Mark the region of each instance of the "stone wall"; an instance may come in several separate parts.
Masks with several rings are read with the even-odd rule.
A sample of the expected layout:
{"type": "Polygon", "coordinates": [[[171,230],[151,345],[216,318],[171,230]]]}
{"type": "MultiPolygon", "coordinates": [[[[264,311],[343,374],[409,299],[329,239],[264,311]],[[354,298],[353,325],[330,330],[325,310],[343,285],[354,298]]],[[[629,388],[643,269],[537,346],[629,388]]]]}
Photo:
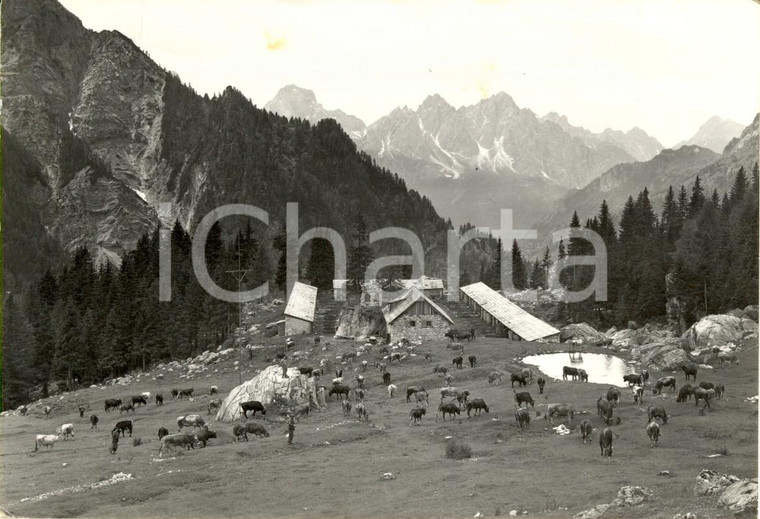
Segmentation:
{"type": "Polygon", "coordinates": [[[426,341],[441,340],[445,339],[445,333],[450,329],[451,325],[447,320],[438,314],[422,315],[415,315],[402,315],[391,324],[388,328],[392,342],[398,341],[404,337],[411,341],[426,341]]]}

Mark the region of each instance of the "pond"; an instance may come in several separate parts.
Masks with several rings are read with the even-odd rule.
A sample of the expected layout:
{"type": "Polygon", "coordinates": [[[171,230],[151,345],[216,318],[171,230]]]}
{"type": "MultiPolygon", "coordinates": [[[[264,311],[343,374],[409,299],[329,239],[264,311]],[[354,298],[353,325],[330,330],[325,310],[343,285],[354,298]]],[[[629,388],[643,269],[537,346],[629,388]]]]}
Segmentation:
{"type": "Polygon", "coordinates": [[[635,369],[620,358],[613,355],[590,353],[577,354],[572,361],[568,352],[527,356],[522,359],[523,363],[535,366],[546,375],[554,378],[561,379],[564,365],[586,370],[589,378],[589,382],[620,387],[628,387],[623,381],[623,374],[634,373],[635,369]]]}

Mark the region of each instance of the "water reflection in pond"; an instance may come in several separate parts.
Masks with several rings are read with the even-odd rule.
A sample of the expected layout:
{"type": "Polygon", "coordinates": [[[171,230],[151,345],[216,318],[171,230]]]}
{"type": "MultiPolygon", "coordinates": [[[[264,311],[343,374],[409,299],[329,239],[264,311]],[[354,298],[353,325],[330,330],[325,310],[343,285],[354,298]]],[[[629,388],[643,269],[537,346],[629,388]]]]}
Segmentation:
{"type": "Polygon", "coordinates": [[[526,364],[536,366],[546,375],[550,377],[561,379],[564,365],[586,370],[589,377],[589,382],[624,387],[628,386],[623,381],[623,375],[636,371],[623,360],[613,355],[590,353],[577,354],[572,361],[568,352],[527,356],[521,360],[526,364]]]}

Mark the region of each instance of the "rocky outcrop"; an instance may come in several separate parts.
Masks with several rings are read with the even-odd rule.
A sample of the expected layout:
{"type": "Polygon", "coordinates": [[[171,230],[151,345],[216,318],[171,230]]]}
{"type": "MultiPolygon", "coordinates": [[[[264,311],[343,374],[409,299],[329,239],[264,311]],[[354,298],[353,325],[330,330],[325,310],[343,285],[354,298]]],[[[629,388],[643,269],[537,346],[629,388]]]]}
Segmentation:
{"type": "Polygon", "coordinates": [[[638,486],[623,486],[618,492],[616,499],[608,504],[601,504],[589,509],[574,515],[573,519],[595,519],[599,517],[611,508],[622,508],[639,505],[643,503],[651,500],[653,496],[653,492],[649,488],[638,486]]]}
{"type": "Polygon", "coordinates": [[[692,361],[687,352],[683,350],[680,339],[673,338],[668,341],[641,345],[633,348],[630,353],[641,365],[665,371],[673,371],[678,369],[684,363],[692,361]]]}
{"type": "Polygon", "coordinates": [[[224,400],[216,416],[217,421],[230,422],[240,419],[242,415],[240,403],[253,400],[260,401],[263,405],[271,404],[277,397],[291,402],[300,403],[317,402],[316,385],[314,379],[301,375],[297,368],[287,368],[287,377],[283,377],[282,367],[278,365],[272,365],[262,371],[252,379],[234,388],[224,400]]]}
{"type": "Polygon", "coordinates": [[[729,509],[735,513],[744,512],[751,512],[756,516],[758,508],[758,485],[757,480],[747,480],[734,483],[725,489],[718,500],[718,504],[729,509]]]}
{"type": "Polygon", "coordinates": [[[688,351],[697,350],[702,350],[716,346],[724,346],[729,343],[736,342],[751,334],[757,334],[758,328],[757,322],[747,318],[742,318],[726,314],[716,314],[706,316],[692,326],[683,334],[684,346],[688,351]]]}
{"type": "Polygon", "coordinates": [[[578,341],[587,344],[593,344],[604,343],[608,341],[608,337],[591,326],[584,322],[585,323],[571,324],[564,327],[560,330],[560,342],[565,342],[571,340],[578,341]]]}
{"type": "Polygon", "coordinates": [[[364,340],[372,335],[384,337],[387,332],[387,325],[384,316],[380,307],[374,306],[357,305],[353,307],[344,308],[341,313],[338,319],[338,325],[335,336],[339,338],[346,338],[360,340],[364,340]]]}
{"type": "Polygon", "coordinates": [[[651,325],[647,325],[643,327],[635,329],[629,328],[614,332],[610,336],[611,342],[611,346],[616,349],[630,349],[636,346],[655,343],[669,342],[674,336],[673,331],[658,329],[651,325]]]}
{"type": "Polygon", "coordinates": [[[694,491],[695,496],[717,495],[722,493],[725,489],[737,482],[741,481],[741,479],[733,475],[720,474],[716,471],[704,469],[697,475],[694,491]]]}

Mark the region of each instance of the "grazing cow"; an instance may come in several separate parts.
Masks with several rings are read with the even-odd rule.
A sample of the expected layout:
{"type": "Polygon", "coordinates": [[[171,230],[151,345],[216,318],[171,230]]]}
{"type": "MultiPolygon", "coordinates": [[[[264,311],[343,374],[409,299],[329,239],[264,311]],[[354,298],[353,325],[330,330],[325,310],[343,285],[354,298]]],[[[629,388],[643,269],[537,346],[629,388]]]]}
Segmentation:
{"type": "Polygon", "coordinates": [[[388,394],[388,398],[393,398],[397,389],[397,386],[393,384],[389,384],[387,387],[388,394]]]}
{"type": "Polygon", "coordinates": [[[246,426],[239,424],[235,424],[233,427],[233,435],[236,441],[241,441],[245,438],[247,442],[246,426]]]}
{"type": "Polygon", "coordinates": [[[675,392],[676,388],[676,381],[675,377],[669,376],[667,377],[663,377],[657,380],[655,386],[652,390],[654,395],[659,393],[666,387],[671,387],[675,392]]]}
{"type": "Polygon", "coordinates": [[[410,397],[415,394],[419,393],[423,393],[427,396],[427,392],[424,387],[418,386],[408,386],[406,390],[406,401],[410,403],[410,397]]]}
{"type": "Polygon", "coordinates": [[[213,438],[213,439],[217,438],[217,434],[214,430],[209,430],[207,426],[203,426],[195,434],[197,442],[199,442],[202,448],[205,448],[208,441],[213,438]]]}
{"type": "Polygon", "coordinates": [[[343,395],[345,395],[346,399],[349,399],[350,390],[349,386],[341,384],[334,384],[330,390],[328,396],[332,396],[333,394],[337,395],[338,399],[342,399],[343,395]]]}
{"type": "Polygon", "coordinates": [[[58,435],[36,435],[35,444],[35,451],[39,450],[39,446],[45,446],[48,450],[52,448],[56,442],[60,439],[58,435]]]}
{"type": "Polygon", "coordinates": [[[338,384],[342,384],[343,382],[343,377],[339,377],[332,379],[332,384],[334,385],[338,384]]]}
{"type": "Polygon", "coordinates": [[[392,353],[390,356],[390,361],[393,362],[400,362],[402,358],[402,354],[397,352],[396,353],[392,353]]]}
{"type": "Polygon", "coordinates": [[[644,383],[646,383],[649,379],[649,373],[647,369],[642,369],[641,374],[644,383]]]}
{"type": "Polygon", "coordinates": [[[476,356],[472,355],[468,357],[468,360],[471,368],[473,368],[476,366],[477,358],[476,356]]]}
{"type": "Polygon", "coordinates": [[[178,430],[182,430],[183,427],[201,427],[205,425],[205,421],[200,415],[196,414],[181,416],[177,418],[177,422],[178,430]]]}
{"type": "Polygon", "coordinates": [[[112,430],[112,432],[119,430],[122,436],[125,436],[125,431],[129,431],[129,436],[132,437],[133,427],[133,420],[124,420],[116,423],[115,427],[112,430]]]}
{"type": "Polygon", "coordinates": [[[599,436],[599,443],[602,457],[612,457],[613,449],[613,434],[611,429],[605,427],[602,431],[599,436]]]}
{"type": "MultiPolygon", "coordinates": [[[[445,398],[451,398],[458,399],[461,393],[463,392],[458,389],[459,388],[449,387],[439,389],[441,399],[441,403],[445,398]]],[[[470,392],[466,392],[468,396],[470,392]]]]}
{"type": "Polygon", "coordinates": [[[315,379],[319,379],[320,378],[322,374],[322,370],[320,369],[314,369],[311,374],[311,377],[315,379]]]}
{"type": "Polygon", "coordinates": [[[512,389],[514,387],[514,383],[517,382],[520,386],[524,386],[528,384],[525,378],[522,374],[516,374],[514,373],[510,375],[511,385],[512,389]]]}
{"type": "Polygon", "coordinates": [[[212,410],[217,410],[221,407],[222,403],[222,399],[212,399],[214,400],[210,400],[207,407],[209,416],[212,412],[212,410]]]}
{"type": "Polygon", "coordinates": [[[342,361],[353,362],[356,358],[356,352],[347,352],[341,355],[341,357],[342,361]]]}
{"type": "Polygon", "coordinates": [[[121,399],[108,399],[106,400],[105,401],[105,412],[109,412],[112,409],[118,409],[122,404],[122,403],[121,399]]]}
{"type": "Polygon", "coordinates": [[[685,375],[685,380],[688,381],[690,376],[696,381],[696,377],[698,370],[698,365],[689,363],[687,364],[681,364],[680,369],[684,371],[685,375]]]}
{"type": "Polygon", "coordinates": [[[655,406],[649,406],[647,410],[648,421],[653,421],[657,418],[661,419],[663,424],[667,424],[668,417],[666,411],[663,406],[659,405],[655,406]]]}
{"type": "Polygon", "coordinates": [[[70,435],[73,440],[74,438],[74,425],[71,423],[67,423],[58,428],[57,433],[58,436],[62,436],[65,441],[70,435]]]}
{"type": "Polygon", "coordinates": [[[150,392],[143,392],[139,395],[142,396],[146,401],[150,401],[151,397],[152,396],[150,392]]]}
{"type": "Polygon", "coordinates": [[[410,410],[410,427],[413,423],[416,425],[421,425],[422,416],[426,414],[426,408],[417,408],[410,410]]]}
{"type": "Polygon", "coordinates": [[[134,396],[131,398],[131,402],[133,406],[143,405],[147,405],[147,401],[144,396],[139,395],[141,396],[134,396]]]}
{"type": "Polygon", "coordinates": [[[196,440],[196,435],[192,434],[185,434],[180,433],[176,434],[172,434],[162,437],[161,441],[161,445],[159,449],[159,458],[161,457],[164,449],[170,447],[183,447],[188,450],[195,448],[194,444],[196,440]]]}
{"type": "Polygon", "coordinates": [[[712,395],[715,394],[714,389],[705,389],[701,387],[697,387],[694,391],[695,405],[699,405],[698,404],[700,400],[704,400],[706,407],[711,409],[710,402],[712,395]]]}
{"type": "Polygon", "coordinates": [[[216,385],[212,385],[210,389],[210,395],[218,394],[218,388],[216,385]]]}
{"type": "Polygon", "coordinates": [[[386,386],[390,384],[391,382],[391,374],[387,372],[386,371],[383,375],[383,382],[386,386]]]}
{"type": "Polygon", "coordinates": [[[693,395],[694,389],[690,383],[685,383],[679,390],[678,395],[676,401],[678,403],[687,401],[693,395]]]}
{"type": "Polygon", "coordinates": [[[529,368],[523,368],[520,373],[524,378],[527,382],[533,382],[532,369],[528,367],[529,368]]]}
{"type": "Polygon", "coordinates": [[[563,368],[563,374],[562,376],[563,380],[567,380],[569,375],[573,379],[571,380],[576,380],[578,375],[578,369],[573,367],[565,366],[563,368]]]}
{"type": "Polygon", "coordinates": [[[347,400],[342,400],[341,403],[343,414],[345,416],[349,416],[351,411],[352,405],[350,401],[346,399],[347,400]]]}
{"type": "Polygon", "coordinates": [[[172,388],[174,389],[171,389],[171,394],[173,399],[177,399],[179,395],[179,391],[180,390],[172,388]]]}
{"type": "Polygon", "coordinates": [[[379,362],[376,367],[378,372],[385,372],[387,367],[387,364],[384,362],[379,362]]]}
{"type": "Polygon", "coordinates": [[[436,414],[436,419],[439,412],[445,421],[446,417],[447,412],[451,417],[452,421],[454,419],[454,415],[460,415],[460,410],[457,404],[451,403],[444,404],[440,404],[438,410],[436,414]]]}
{"type": "Polygon", "coordinates": [[[429,405],[428,395],[427,392],[417,392],[419,393],[415,393],[415,401],[417,405],[418,406],[422,405],[425,406],[429,405]]]}
{"type": "Polygon", "coordinates": [[[366,408],[363,403],[358,403],[355,407],[358,418],[360,421],[363,417],[367,422],[368,420],[368,412],[366,408]]]}
{"type": "Polygon", "coordinates": [[[364,359],[361,363],[362,371],[365,372],[366,372],[367,366],[368,366],[368,362],[365,360],[364,359]]]}
{"type": "Polygon", "coordinates": [[[520,408],[515,412],[515,416],[518,427],[522,430],[522,429],[530,424],[530,413],[527,408],[520,408]]]}
{"type": "Polygon", "coordinates": [[[500,384],[502,376],[500,372],[494,371],[495,372],[491,372],[488,376],[488,381],[489,385],[494,383],[497,379],[498,380],[500,384]]]}
{"type": "Polygon", "coordinates": [[[641,374],[628,374],[623,376],[623,381],[627,383],[630,386],[639,385],[643,385],[643,378],[641,374]]]}
{"type": "Polygon", "coordinates": [[[164,427],[160,427],[158,430],[158,437],[160,441],[164,436],[165,436],[169,434],[169,430],[164,427]]]}
{"type": "Polygon", "coordinates": [[[603,418],[603,423],[606,425],[611,425],[612,423],[613,407],[612,403],[603,396],[597,400],[597,408],[599,416],[603,418]]]}
{"type": "Polygon", "coordinates": [[[364,378],[362,375],[358,375],[354,378],[356,378],[357,384],[359,388],[363,388],[364,378]]]}
{"type": "Polygon", "coordinates": [[[424,358],[426,362],[431,362],[432,360],[432,354],[428,353],[425,353],[424,358]]]}
{"type": "Polygon", "coordinates": [[[729,367],[733,363],[739,364],[738,358],[735,352],[720,352],[717,354],[717,358],[720,362],[721,369],[724,367],[725,363],[729,363],[729,367]]]}
{"type": "Polygon", "coordinates": [[[699,383],[699,387],[706,390],[713,389],[715,388],[715,384],[711,382],[703,381],[699,383]]]}
{"type": "Polygon", "coordinates": [[[309,404],[302,404],[292,410],[292,416],[300,422],[302,418],[308,418],[309,416],[310,407],[309,404]]]}
{"type": "Polygon", "coordinates": [[[340,369],[336,369],[335,374],[336,374],[336,378],[342,378],[343,374],[343,370],[339,368],[340,369]]]}
{"type": "Polygon", "coordinates": [[[537,380],[537,386],[538,384],[540,394],[543,394],[546,381],[545,380],[543,377],[538,377],[537,380]]]}
{"type": "Polygon", "coordinates": [[[447,386],[451,386],[451,384],[453,380],[453,376],[449,374],[448,374],[443,377],[445,382],[447,386]]]}
{"type": "Polygon", "coordinates": [[[580,429],[582,437],[582,441],[585,446],[587,439],[590,443],[592,439],[592,434],[593,430],[591,422],[587,419],[584,419],[580,425],[580,429]]]}
{"type": "Polygon", "coordinates": [[[53,409],[49,406],[45,406],[43,410],[44,413],[47,418],[49,418],[52,410],[53,409]]]}
{"type": "Polygon", "coordinates": [[[178,398],[182,400],[184,396],[192,397],[192,395],[194,388],[190,388],[186,389],[183,389],[179,391],[178,398]]]}
{"type": "Polygon", "coordinates": [[[572,404],[562,403],[560,404],[550,404],[547,406],[547,410],[544,416],[545,419],[549,418],[553,426],[553,420],[554,416],[561,417],[563,418],[563,422],[566,416],[569,416],[572,422],[575,412],[572,404]]]}
{"type": "Polygon", "coordinates": [[[657,447],[660,434],[660,427],[656,422],[652,421],[653,422],[649,422],[646,428],[646,432],[650,439],[650,447],[657,447]]]}
{"type": "Polygon", "coordinates": [[[82,405],[78,406],[78,408],[80,416],[82,419],[86,410],[86,407],[82,405]]]}
{"type": "Polygon", "coordinates": [[[620,393],[618,389],[613,387],[610,387],[607,392],[605,396],[608,401],[612,403],[616,406],[619,404],[620,398],[620,393]]]}
{"type": "Polygon", "coordinates": [[[364,399],[366,394],[364,389],[360,388],[355,388],[353,389],[357,402],[362,402],[364,399]]]}
{"type": "Polygon", "coordinates": [[[434,374],[445,375],[448,373],[448,368],[437,365],[434,369],[433,372],[434,374]]]}
{"type": "Polygon", "coordinates": [[[486,413],[489,413],[489,407],[482,398],[476,398],[466,404],[467,414],[469,418],[471,410],[473,410],[475,415],[480,415],[481,410],[485,410],[486,413]]]}
{"type": "Polygon", "coordinates": [[[307,367],[299,367],[298,369],[300,374],[310,376],[313,372],[314,368],[309,366],[305,366],[307,367]]]}
{"type": "Polygon", "coordinates": [[[157,394],[155,397],[155,402],[157,406],[162,405],[163,405],[163,402],[164,398],[162,394],[157,394]]]}
{"type": "Polygon", "coordinates": [[[725,386],[722,384],[716,384],[714,389],[715,389],[717,397],[720,399],[725,392],[725,386]]]}
{"type": "Polygon", "coordinates": [[[461,369],[463,364],[463,357],[461,356],[457,356],[452,360],[452,364],[456,366],[459,369],[461,369]]]}
{"type": "Polygon", "coordinates": [[[124,412],[133,411],[133,415],[135,411],[134,406],[135,405],[130,402],[129,404],[125,404],[120,406],[119,411],[120,409],[120,415],[124,412]]]}
{"type": "Polygon", "coordinates": [[[249,433],[258,436],[269,437],[269,434],[264,425],[257,421],[246,421],[245,424],[245,438],[248,442],[247,435],[249,433]]]}
{"type": "Polygon", "coordinates": [[[632,391],[634,402],[634,403],[639,405],[643,404],[644,388],[645,387],[639,386],[634,386],[632,387],[632,391]]]}
{"type": "Polygon", "coordinates": [[[584,382],[588,382],[588,376],[587,372],[583,369],[579,369],[578,372],[578,376],[580,380],[584,382]]]}
{"type": "Polygon", "coordinates": [[[261,412],[262,415],[266,415],[266,410],[263,405],[260,401],[249,401],[245,402],[241,402],[240,406],[245,418],[248,419],[247,412],[252,411],[254,417],[256,414],[256,412],[261,412]]]}
{"type": "Polygon", "coordinates": [[[526,408],[529,403],[532,408],[535,404],[533,399],[529,392],[521,392],[519,393],[515,393],[515,401],[518,408],[522,406],[522,403],[526,403],[526,408]]]}
{"type": "Polygon", "coordinates": [[[98,422],[99,421],[98,417],[94,414],[90,416],[91,429],[97,428],[98,422]]]}

